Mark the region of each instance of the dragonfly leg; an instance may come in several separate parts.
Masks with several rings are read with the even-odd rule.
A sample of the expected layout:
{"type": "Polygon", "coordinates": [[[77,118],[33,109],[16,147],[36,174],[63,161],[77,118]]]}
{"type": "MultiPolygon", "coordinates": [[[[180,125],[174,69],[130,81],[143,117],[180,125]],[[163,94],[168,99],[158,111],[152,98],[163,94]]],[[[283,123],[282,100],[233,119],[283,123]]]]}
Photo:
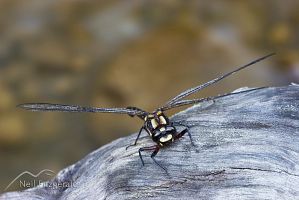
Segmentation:
{"type": "Polygon", "coordinates": [[[140,129],[136,139],[135,140],[134,144],[132,144],[126,147],[126,151],[129,147],[136,146],[138,140],[140,136],[142,131],[145,127],[143,126],[142,125],[141,129],[140,129]]]}
{"type": "Polygon", "coordinates": [[[156,156],[160,149],[161,148],[157,145],[153,145],[155,146],[144,147],[139,149],[139,156],[141,160],[143,166],[144,166],[144,162],[141,154],[142,151],[147,151],[154,150],[151,155],[151,157],[155,163],[157,165],[161,168],[168,174],[167,170],[162,165],[158,163],[154,157],[156,156]]]}
{"type": "Polygon", "coordinates": [[[195,144],[194,144],[192,136],[189,130],[189,127],[179,122],[174,122],[172,123],[175,127],[175,125],[178,125],[186,127],[186,128],[179,133],[175,136],[175,139],[178,139],[184,136],[185,134],[186,133],[187,133],[190,139],[192,146],[195,146],[195,144]]]}

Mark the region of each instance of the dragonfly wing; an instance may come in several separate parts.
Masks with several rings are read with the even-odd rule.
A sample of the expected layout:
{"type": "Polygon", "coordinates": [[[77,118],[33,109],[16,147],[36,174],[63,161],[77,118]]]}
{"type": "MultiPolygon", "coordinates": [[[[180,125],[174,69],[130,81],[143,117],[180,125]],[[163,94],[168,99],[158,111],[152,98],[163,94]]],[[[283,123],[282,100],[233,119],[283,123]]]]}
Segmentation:
{"type": "Polygon", "coordinates": [[[237,92],[221,94],[216,96],[201,98],[198,99],[184,100],[177,101],[170,105],[167,105],[161,108],[163,111],[171,109],[177,107],[189,105],[195,104],[197,103],[209,101],[217,99],[221,97],[229,96],[243,93],[247,93],[248,92],[263,89],[268,87],[258,87],[260,88],[255,88],[241,91],[237,92]]]}
{"type": "Polygon", "coordinates": [[[89,107],[84,107],[77,105],[67,105],[61,104],[41,103],[25,103],[27,104],[23,104],[16,106],[23,109],[33,111],[49,111],[68,112],[83,112],[102,113],[113,113],[124,114],[135,115],[142,114],[143,111],[130,109],[126,108],[109,108],[89,107]]]}
{"type": "Polygon", "coordinates": [[[213,84],[218,82],[223,79],[237,72],[250,66],[267,58],[271,56],[275,55],[275,53],[272,53],[257,59],[251,62],[236,69],[232,71],[214,79],[198,86],[188,89],[176,96],[166,103],[166,106],[170,106],[181,99],[186,97],[207,87],[213,84]]]}

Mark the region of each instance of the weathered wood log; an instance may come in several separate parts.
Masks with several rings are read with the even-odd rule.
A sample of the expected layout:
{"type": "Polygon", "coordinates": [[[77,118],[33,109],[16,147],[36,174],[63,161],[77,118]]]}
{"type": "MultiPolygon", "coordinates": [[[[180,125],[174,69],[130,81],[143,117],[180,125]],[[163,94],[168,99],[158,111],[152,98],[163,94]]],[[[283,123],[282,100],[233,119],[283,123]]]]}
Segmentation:
{"type": "Polygon", "coordinates": [[[173,116],[171,120],[181,122],[190,128],[196,147],[191,146],[190,141],[186,136],[168,147],[161,149],[156,158],[161,164],[168,169],[168,175],[151,160],[150,153],[144,155],[146,165],[142,167],[138,155],[138,148],[151,145],[152,141],[147,137],[140,140],[138,146],[125,150],[126,146],[134,141],[136,134],[128,137],[118,139],[111,143],[106,145],[91,153],[75,164],[63,170],[52,180],[45,185],[19,192],[11,192],[1,195],[0,199],[137,199],[276,199],[299,199],[299,85],[293,85],[285,87],[269,88],[248,92],[237,95],[220,98],[213,102],[194,106],[173,116]],[[63,183],[65,187],[61,187],[63,183]]]}

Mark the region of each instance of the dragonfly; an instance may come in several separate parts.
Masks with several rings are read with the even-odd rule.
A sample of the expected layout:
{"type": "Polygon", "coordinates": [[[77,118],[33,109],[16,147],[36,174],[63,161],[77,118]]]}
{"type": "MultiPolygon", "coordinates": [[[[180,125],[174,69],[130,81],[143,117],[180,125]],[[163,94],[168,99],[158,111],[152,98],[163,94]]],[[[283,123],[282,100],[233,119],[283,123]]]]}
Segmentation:
{"type": "Polygon", "coordinates": [[[197,92],[222,80],[231,75],[257,63],[276,54],[272,53],[256,59],[242,66],[238,67],[234,70],[224,74],[216,78],[204,83],[186,90],[174,97],[162,106],[151,112],[149,112],[137,107],[131,106],[124,108],[113,108],[91,107],[85,107],[77,105],[56,104],[48,103],[27,103],[18,105],[19,108],[31,111],[48,111],[71,112],[105,113],[125,114],[134,117],[140,118],[143,122],[143,126],[141,127],[133,144],[126,147],[136,146],[142,132],[145,130],[155,144],[155,145],[139,148],[138,152],[142,164],[144,167],[144,161],[142,155],[142,151],[152,151],[151,156],[152,160],[167,173],[167,169],[160,164],[155,158],[157,154],[162,147],[168,146],[183,136],[187,133],[192,145],[195,146],[190,132],[189,127],[179,122],[172,121],[164,112],[174,108],[196,104],[209,101],[214,101],[219,98],[243,93],[265,88],[265,87],[254,88],[237,92],[227,93],[209,97],[190,99],[184,99],[187,97],[197,92]],[[177,130],[177,126],[182,126],[185,128],[181,131],[177,130]]]}

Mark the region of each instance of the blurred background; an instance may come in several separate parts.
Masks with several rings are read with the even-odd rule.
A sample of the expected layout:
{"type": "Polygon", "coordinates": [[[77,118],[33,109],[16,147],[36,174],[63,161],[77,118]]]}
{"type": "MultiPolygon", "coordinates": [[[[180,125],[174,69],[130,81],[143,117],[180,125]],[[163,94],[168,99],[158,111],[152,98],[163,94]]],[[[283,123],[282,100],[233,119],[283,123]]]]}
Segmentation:
{"type": "MultiPolygon", "coordinates": [[[[275,86],[286,85],[299,80],[299,56],[298,52],[299,36],[299,1],[286,0],[259,1],[174,1],[124,1],[36,0],[1,0],[0,5],[0,189],[0,194],[17,175],[26,170],[37,173],[43,169],[50,169],[57,172],[63,168],[76,162],[90,152],[115,139],[138,131],[142,123],[139,119],[113,114],[35,113],[16,109],[17,104],[32,102],[45,102],[86,105],[104,107],[116,107],[137,106],[150,111],[159,106],[183,90],[207,81],[265,54],[276,52],[276,56],[249,68],[193,96],[200,97],[228,92],[241,87],[275,86]]],[[[20,190],[17,185],[12,185],[8,190],[20,190]]]]}

